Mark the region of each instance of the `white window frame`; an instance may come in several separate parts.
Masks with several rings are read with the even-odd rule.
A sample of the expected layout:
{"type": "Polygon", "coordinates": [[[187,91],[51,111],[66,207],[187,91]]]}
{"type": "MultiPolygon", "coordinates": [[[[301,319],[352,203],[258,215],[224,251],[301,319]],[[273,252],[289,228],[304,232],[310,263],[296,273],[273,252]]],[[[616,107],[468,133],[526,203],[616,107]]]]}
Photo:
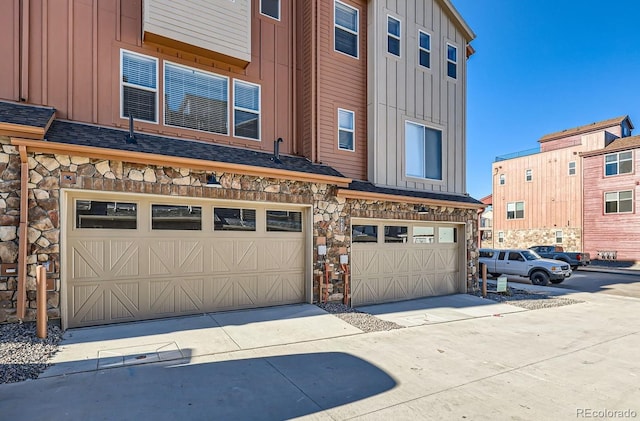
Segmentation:
{"type": "Polygon", "coordinates": [[[277,17],[274,17],[265,13],[263,13],[263,9],[262,6],[263,0],[260,0],[260,6],[259,4],[260,10],[260,14],[274,20],[279,21],[281,20],[281,1],[279,0],[277,0],[278,4],[278,10],[277,17]]]}
{"type": "Polygon", "coordinates": [[[531,182],[533,179],[532,169],[526,169],[525,172],[525,181],[527,182],[531,182]]]}
{"type": "Polygon", "coordinates": [[[338,149],[345,151],[355,152],[355,146],[356,141],[355,132],[356,121],[355,116],[355,112],[353,111],[341,108],[338,108],[337,115],[338,119],[337,123],[338,131],[338,149]],[[352,149],[340,147],[340,131],[350,132],[352,136],[352,149]],[[342,128],[340,125],[340,112],[351,114],[352,117],[353,127],[352,129],[346,128],[342,128]]]}
{"type": "Polygon", "coordinates": [[[254,141],[261,141],[261,122],[262,124],[261,113],[262,108],[261,99],[262,101],[261,92],[261,85],[243,80],[239,79],[233,79],[233,93],[232,104],[233,110],[232,115],[233,123],[233,136],[238,138],[251,140],[254,141]],[[241,136],[236,135],[236,131],[235,112],[237,110],[256,114],[255,110],[248,109],[240,107],[236,107],[236,84],[242,84],[247,85],[254,86],[258,88],[258,106],[259,108],[257,113],[258,117],[258,138],[253,138],[241,136]]]}
{"type": "Polygon", "coordinates": [[[525,202],[523,201],[518,201],[514,202],[508,202],[507,204],[506,211],[507,209],[506,218],[508,220],[517,220],[524,219],[525,217],[525,202]],[[518,218],[518,204],[521,203],[522,205],[522,216],[518,218]],[[514,210],[512,211],[513,213],[513,218],[510,218],[509,215],[510,210],[509,209],[509,205],[513,205],[514,210]]]}
{"type": "Polygon", "coordinates": [[[577,171],[577,168],[576,161],[570,161],[568,164],[568,175],[571,176],[572,176],[576,175],[577,171]]]}
{"type": "Polygon", "coordinates": [[[502,231],[498,231],[498,243],[504,243],[504,232],[502,231]]]}
{"type": "Polygon", "coordinates": [[[402,32],[402,23],[400,19],[395,17],[391,15],[387,15],[387,53],[393,56],[400,58],[401,56],[402,42],[401,38],[402,32]],[[398,54],[392,53],[394,52],[389,51],[389,38],[397,39],[398,43],[398,54]],[[389,24],[390,20],[395,20],[398,24],[398,30],[399,34],[397,35],[393,34],[389,32],[389,24]]]}
{"type": "Polygon", "coordinates": [[[129,116],[124,116],[124,87],[127,86],[155,93],[155,121],[145,120],[139,120],[134,117],[134,120],[155,124],[159,124],[159,112],[160,108],[159,99],[159,60],[155,57],[142,54],[124,49],[120,49],[120,64],[119,62],[120,70],[119,76],[120,82],[120,96],[119,100],[120,110],[120,118],[128,120],[129,116]],[[128,54],[141,57],[147,59],[152,59],[155,63],[155,72],[156,88],[150,88],[123,81],[123,76],[124,68],[123,63],[125,54],[128,54]]]}
{"type": "Polygon", "coordinates": [[[422,30],[418,30],[418,65],[422,68],[431,69],[431,34],[427,32],[422,30]],[[424,51],[428,54],[429,61],[428,66],[425,66],[420,63],[420,53],[424,51]],[[426,35],[428,37],[429,41],[429,49],[424,48],[420,44],[420,39],[422,34],[426,35]]]}
{"type": "Polygon", "coordinates": [[[611,177],[621,175],[629,174],[633,174],[633,151],[622,151],[614,153],[604,155],[604,177],[611,177]],[[631,166],[630,171],[626,172],[620,172],[621,162],[631,161],[631,166]],[[617,168],[616,173],[612,174],[607,174],[607,164],[611,164],[615,162],[617,168]],[[620,157],[621,154],[626,154],[630,154],[630,158],[625,159],[621,160],[620,157]],[[615,156],[616,160],[611,162],[607,162],[607,157],[611,157],[615,156]]]}
{"type": "Polygon", "coordinates": [[[563,232],[562,230],[559,230],[555,231],[555,243],[558,244],[562,244],[563,242],[563,232]]]}
{"type": "MultiPolygon", "coordinates": [[[[414,121],[406,120],[404,130],[404,165],[405,163],[404,173],[405,177],[415,180],[428,180],[432,182],[443,182],[446,172],[444,157],[444,140],[445,136],[443,130],[439,128],[433,127],[414,121]],[[435,131],[440,133],[440,154],[439,158],[440,162],[440,178],[431,178],[426,176],[420,176],[409,174],[408,171],[407,155],[408,151],[407,138],[407,126],[409,124],[422,127],[425,130],[435,131]]],[[[424,158],[426,159],[426,144],[425,147],[425,154],[424,158]]],[[[424,162],[425,170],[427,166],[425,161],[424,162]]]]}
{"type": "MultiPolygon", "coordinates": [[[[620,191],[609,191],[604,193],[603,199],[604,207],[603,211],[605,215],[622,214],[630,214],[634,213],[635,203],[634,190],[624,190],[620,191]],[[622,212],[620,210],[620,193],[627,193],[627,192],[631,193],[631,210],[622,212]],[[610,200],[607,200],[607,194],[615,194],[616,196],[617,209],[616,212],[607,212],[607,203],[614,201],[610,200]]],[[[625,201],[630,199],[624,199],[625,201]]]]}
{"type": "Polygon", "coordinates": [[[445,74],[446,74],[448,78],[456,80],[458,79],[458,73],[459,54],[458,47],[451,43],[447,42],[446,45],[447,47],[445,51],[446,63],[446,69],[445,74]],[[451,47],[455,49],[456,55],[456,59],[454,60],[449,59],[449,47],[451,47]],[[455,77],[449,75],[449,70],[448,70],[450,62],[451,63],[455,65],[455,77]]]}
{"type": "Polygon", "coordinates": [[[359,14],[359,9],[337,0],[334,0],[333,16],[334,20],[333,36],[334,38],[333,43],[334,51],[338,53],[343,54],[348,57],[359,59],[359,44],[360,40],[359,33],[359,27],[360,23],[359,14]],[[350,33],[356,35],[356,55],[354,56],[336,49],[336,45],[335,32],[336,28],[350,33]],[[356,32],[350,29],[340,25],[336,21],[336,6],[338,3],[346,7],[355,11],[356,15],[356,32]]]}
{"type": "Polygon", "coordinates": [[[164,61],[162,66],[163,70],[163,87],[164,91],[163,93],[164,101],[166,101],[166,96],[167,92],[166,88],[167,84],[165,79],[166,75],[166,69],[167,65],[175,67],[178,67],[198,73],[211,76],[214,78],[224,79],[227,87],[227,100],[226,115],[227,133],[221,133],[187,127],[170,124],[167,123],[166,114],[166,103],[163,107],[164,111],[163,113],[163,122],[165,126],[178,128],[186,130],[191,130],[221,136],[231,136],[231,130],[229,129],[230,119],[230,104],[231,100],[230,96],[230,78],[225,76],[199,69],[173,62],[168,61],[164,61]]]}
{"type": "Polygon", "coordinates": [[[506,183],[506,175],[504,174],[500,174],[499,177],[499,185],[505,185],[506,183]]]}

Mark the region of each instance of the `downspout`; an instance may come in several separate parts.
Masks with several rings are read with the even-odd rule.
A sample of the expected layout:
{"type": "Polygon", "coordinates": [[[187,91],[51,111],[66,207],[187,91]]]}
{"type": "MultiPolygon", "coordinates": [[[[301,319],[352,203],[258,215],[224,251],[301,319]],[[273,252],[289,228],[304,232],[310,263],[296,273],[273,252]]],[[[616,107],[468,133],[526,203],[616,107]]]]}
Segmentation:
{"type": "Polygon", "coordinates": [[[18,237],[19,241],[18,256],[18,274],[17,297],[17,318],[21,320],[24,319],[26,310],[26,288],[27,266],[27,244],[28,208],[28,163],[26,146],[19,146],[19,151],[21,163],[20,184],[20,216],[18,237]]]}
{"type": "Polygon", "coordinates": [[[30,0],[21,0],[20,21],[20,57],[19,59],[20,73],[19,101],[23,102],[27,102],[29,98],[28,86],[29,86],[28,80],[29,72],[29,34],[30,30],[29,26],[30,8],[30,0]]]}

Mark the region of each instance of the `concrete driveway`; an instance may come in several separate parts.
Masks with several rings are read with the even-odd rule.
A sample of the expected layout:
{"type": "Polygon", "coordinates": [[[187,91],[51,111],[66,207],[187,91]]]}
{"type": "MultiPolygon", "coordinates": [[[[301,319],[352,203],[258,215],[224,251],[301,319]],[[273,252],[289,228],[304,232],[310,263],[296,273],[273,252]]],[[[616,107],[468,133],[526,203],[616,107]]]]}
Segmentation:
{"type": "Polygon", "coordinates": [[[4,419],[91,419],[146,420],[201,419],[242,420],[325,419],[329,420],[502,419],[574,419],[603,411],[630,411],[640,418],[640,300],[580,293],[570,295],[583,303],[530,311],[465,295],[442,297],[397,304],[398,309],[368,308],[369,312],[388,319],[406,320],[407,328],[381,332],[365,333],[312,305],[287,306],[253,311],[221,313],[191,317],[68,331],[55,364],[37,380],[0,385],[0,413],[4,419]]]}

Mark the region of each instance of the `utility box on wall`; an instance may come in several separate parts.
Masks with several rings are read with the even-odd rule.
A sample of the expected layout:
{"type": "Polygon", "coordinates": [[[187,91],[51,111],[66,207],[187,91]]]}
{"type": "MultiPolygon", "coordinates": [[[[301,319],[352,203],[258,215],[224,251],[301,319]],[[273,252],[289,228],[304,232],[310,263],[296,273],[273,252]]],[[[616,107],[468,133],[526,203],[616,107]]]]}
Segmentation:
{"type": "Polygon", "coordinates": [[[3,263],[5,264],[0,264],[0,276],[16,276],[18,271],[17,267],[17,263],[3,263]]]}

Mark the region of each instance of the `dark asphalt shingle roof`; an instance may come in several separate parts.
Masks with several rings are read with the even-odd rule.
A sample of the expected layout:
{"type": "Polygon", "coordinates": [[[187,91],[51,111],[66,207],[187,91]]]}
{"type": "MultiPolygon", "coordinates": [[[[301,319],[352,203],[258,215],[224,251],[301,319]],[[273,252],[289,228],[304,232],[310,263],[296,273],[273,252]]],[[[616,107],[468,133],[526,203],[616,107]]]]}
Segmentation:
{"type": "Polygon", "coordinates": [[[45,128],[48,123],[55,112],[55,108],[45,107],[40,107],[10,102],[0,101],[0,122],[5,123],[42,128],[45,128]]]}
{"type": "Polygon", "coordinates": [[[176,157],[188,158],[277,169],[329,176],[345,177],[330,166],[315,164],[305,158],[280,155],[281,164],[276,163],[272,160],[273,154],[245,149],[219,145],[198,141],[180,139],[139,133],[135,132],[136,144],[130,144],[125,141],[128,131],[65,121],[55,120],[44,137],[48,141],[69,144],[95,147],[176,157]]]}
{"type": "Polygon", "coordinates": [[[397,189],[385,187],[379,187],[369,182],[361,181],[354,181],[349,185],[348,190],[399,196],[404,196],[414,198],[438,200],[472,204],[477,205],[481,205],[483,203],[469,196],[425,191],[418,191],[397,189]]]}

